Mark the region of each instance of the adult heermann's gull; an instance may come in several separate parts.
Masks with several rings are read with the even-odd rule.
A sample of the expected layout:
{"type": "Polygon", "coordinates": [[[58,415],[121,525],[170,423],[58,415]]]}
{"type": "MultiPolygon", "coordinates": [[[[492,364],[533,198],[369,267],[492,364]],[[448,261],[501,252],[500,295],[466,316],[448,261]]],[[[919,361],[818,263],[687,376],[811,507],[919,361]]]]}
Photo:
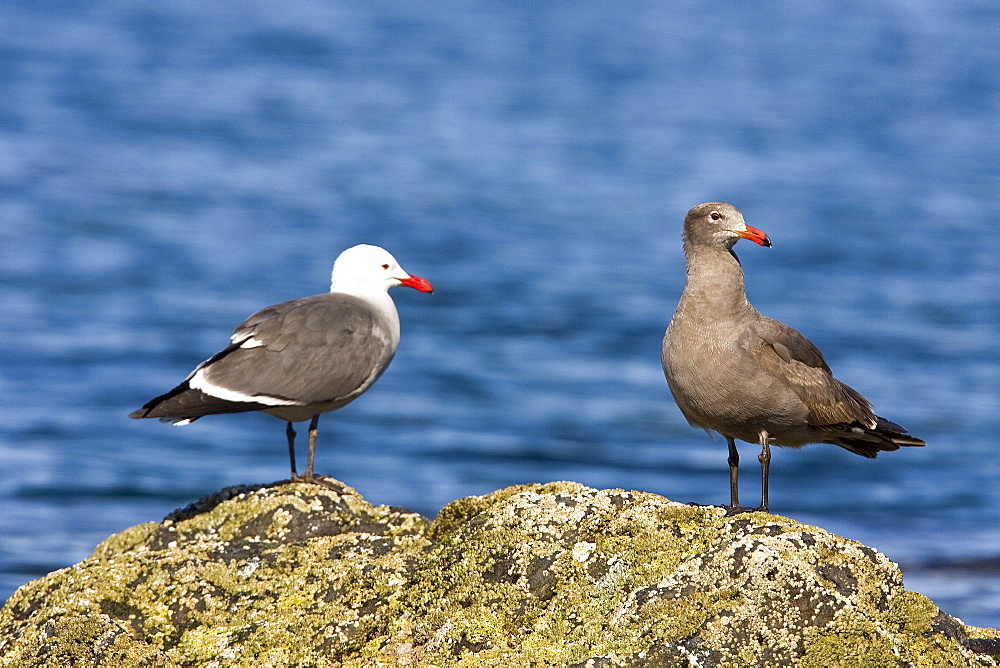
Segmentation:
{"type": "Polygon", "coordinates": [[[732,248],[739,239],[748,239],[764,247],[772,246],[765,233],[746,224],[740,211],[724,202],[711,202],[692,207],[685,218],[683,236],[687,267],[686,285],[663,341],[662,362],[668,385],[679,408],[691,425],[720,433],[728,440],[732,508],[738,508],[738,455],[735,439],[761,444],[762,509],[767,511],[770,445],[799,448],[808,443],[832,443],[867,458],[875,458],[878,452],[898,450],[900,446],[924,446],[924,441],[909,435],[903,427],[874,414],[868,401],[855,390],[835,379],[818,349],[800,333],[782,323],[761,315],[746,299],[742,268],[732,248]]]}
{"type": "Polygon", "coordinates": [[[400,325],[396,308],[387,290],[400,284],[424,292],[432,292],[431,283],[404,271],[390,253],[376,246],[359,245],[343,251],[333,265],[330,292],[276,304],[253,314],[233,331],[230,345],[197,366],[181,384],[128,415],[132,418],[159,418],[163,421],[183,425],[210,414],[262,411],[286,421],[292,480],[323,483],[324,477],[312,474],[319,414],[341,408],[365,392],[389,365],[399,343],[400,325]],[[303,476],[297,475],[292,422],[310,420],[307,469],[303,476]]]}

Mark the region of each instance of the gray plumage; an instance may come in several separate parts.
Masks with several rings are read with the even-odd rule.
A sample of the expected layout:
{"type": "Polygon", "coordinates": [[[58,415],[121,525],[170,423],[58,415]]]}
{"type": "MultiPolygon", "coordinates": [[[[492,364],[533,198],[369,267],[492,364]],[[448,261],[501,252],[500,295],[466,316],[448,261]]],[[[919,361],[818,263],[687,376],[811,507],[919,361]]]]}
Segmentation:
{"type": "Polygon", "coordinates": [[[896,450],[901,446],[923,446],[925,442],[907,434],[904,428],[876,415],[863,395],[835,378],[819,350],[801,334],[785,324],[763,316],[746,299],[742,269],[731,248],[742,237],[764,246],[771,246],[766,234],[746,225],[740,212],[732,205],[714,201],[691,208],[684,222],[684,247],[687,263],[687,280],[681,299],[664,337],[662,352],[663,369],[673,397],[690,424],[723,434],[730,448],[731,505],[739,508],[737,484],[738,455],[734,439],[761,444],[762,508],[767,508],[767,479],[771,445],[800,447],[808,443],[832,443],[864,457],[875,457],[879,452],[896,450]]]}
{"type": "Polygon", "coordinates": [[[400,335],[398,314],[387,290],[401,284],[427,293],[433,290],[425,279],[407,274],[386,250],[370,245],[358,245],[343,252],[334,264],[330,292],[272,305],[252,315],[233,331],[230,345],[197,366],[181,384],[130,414],[131,418],[155,418],[184,425],[210,414],[261,411],[287,421],[286,432],[293,480],[327,484],[324,477],[312,475],[319,414],[343,407],[366,391],[385,370],[395,354],[400,335]],[[302,477],[296,471],[293,422],[310,420],[307,471],[302,477]]]}
{"type": "Polygon", "coordinates": [[[373,310],[360,298],[345,294],[327,293],[272,305],[251,316],[234,330],[231,344],[198,366],[180,385],[169,392],[153,399],[130,416],[174,419],[191,421],[209,414],[255,411],[280,412],[313,405],[325,405],[327,411],[342,407],[368,389],[387,367],[396,352],[390,334],[393,324],[387,317],[373,310]],[[228,389],[259,401],[234,401],[211,395],[190,386],[190,381],[199,373],[212,385],[228,389]],[[249,341],[259,341],[262,345],[243,346],[249,341]],[[288,402],[277,406],[276,401],[288,402]]]}

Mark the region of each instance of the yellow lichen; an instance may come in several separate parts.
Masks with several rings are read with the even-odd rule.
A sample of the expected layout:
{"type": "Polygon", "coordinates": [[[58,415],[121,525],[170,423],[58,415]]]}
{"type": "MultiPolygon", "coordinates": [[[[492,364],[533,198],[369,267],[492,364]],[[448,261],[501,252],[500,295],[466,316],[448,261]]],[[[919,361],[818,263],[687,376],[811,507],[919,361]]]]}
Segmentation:
{"type": "Polygon", "coordinates": [[[108,652],[107,656],[165,657],[163,665],[469,666],[564,665],[602,659],[617,665],[753,665],[796,662],[805,666],[929,664],[940,659],[955,665],[997,665],[992,658],[973,655],[931,625],[938,610],[924,597],[902,589],[898,568],[861,545],[787,519],[761,513],[726,517],[722,509],[685,506],[648,493],[591,489],[573,482],[517,486],[449,504],[432,524],[415,514],[370,505],[350,489],[342,493],[302,484],[227,490],[201,501],[162,524],[139,525],[105,541],[87,561],[24,586],[0,612],[0,662],[38,655],[58,666],[62,657],[108,652]]]}

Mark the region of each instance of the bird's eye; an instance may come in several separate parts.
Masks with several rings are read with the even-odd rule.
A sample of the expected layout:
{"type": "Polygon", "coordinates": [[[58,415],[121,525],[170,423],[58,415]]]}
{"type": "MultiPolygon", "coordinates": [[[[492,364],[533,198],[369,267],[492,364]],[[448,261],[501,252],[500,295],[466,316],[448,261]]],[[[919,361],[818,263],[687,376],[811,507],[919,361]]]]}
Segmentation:
{"type": "Polygon", "coordinates": [[[384,270],[388,270],[390,267],[391,266],[387,263],[381,265],[384,270]]]}
{"type": "Polygon", "coordinates": [[[722,218],[722,214],[716,211],[712,211],[710,214],[710,218],[714,221],[718,221],[722,218]]]}

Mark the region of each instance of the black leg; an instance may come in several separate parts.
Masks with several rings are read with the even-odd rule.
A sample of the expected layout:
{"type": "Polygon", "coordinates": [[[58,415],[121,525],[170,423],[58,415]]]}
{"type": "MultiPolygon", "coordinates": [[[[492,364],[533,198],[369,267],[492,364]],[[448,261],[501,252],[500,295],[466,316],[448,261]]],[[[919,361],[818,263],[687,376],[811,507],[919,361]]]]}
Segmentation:
{"type": "Polygon", "coordinates": [[[309,433],[308,453],[307,466],[305,476],[306,480],[311,481],[313,480],[315,445],[318,432],[318,424],[319,416],[317,413],[310,422],[309,433]]]}
{"type": "Polygon", "coordinates": [[[296,461],[294,449],[294,442],[296,434],[293,428],[292,422],[287,422],[286,434],[288,442],[289,452],[291,467],[291,479],[294,480],[298,479],[298,476],[296,468],[296,461]]]}
{"type": "Polygon", "coordinates": [[[734,439],[726,436],[729,453],[728,461],[730,474],[731,508],[737,508],[741,507],[739,502],[738,481],[739,454],[734,439]]]}
{"type": "Polygon", "coordinates": [[[762,449],[758,458],[761,464],[762,478],[762,500],[760,508],[763,512],[768,512],[769,499],[768,498],[769,467],[771,456],[768,432],[762,430],[759,435],[760,443],[762,449]]]}
{"type": "Polygon", "coordinates": [[[312,417],[309,429],[309,440],[307,466],[305,474],[301,478],[302,481],[323,486],[342,494],[347,493],[343,486],[327,476],[321,475],[314,475],[314,465],[315,445],[317,440],[319,415],[318,414],[312,417]]]}

